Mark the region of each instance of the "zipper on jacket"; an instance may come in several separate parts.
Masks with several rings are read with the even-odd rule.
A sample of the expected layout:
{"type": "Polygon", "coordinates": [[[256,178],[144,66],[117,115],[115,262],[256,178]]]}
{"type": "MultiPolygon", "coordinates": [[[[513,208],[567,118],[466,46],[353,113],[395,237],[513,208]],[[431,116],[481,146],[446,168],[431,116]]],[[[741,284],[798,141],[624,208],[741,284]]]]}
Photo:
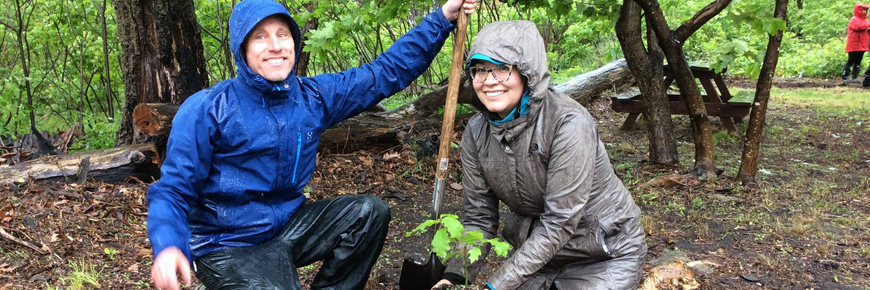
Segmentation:
{"type": "Polygon", "coordinates": [[[297,146],[296,151],[295,162],[293,170],[292,180],[295,185],[296,180],[298,165],[301,152],[302,142],[302,137],[301,130],[297,130],[297,146]]]}
{"type": "MultiPolygon", "coordinates": [[[[272,119],[275,125],[274,126],[276,130],[277,140],[280,144],[281,136],[281,132],[280,125],[277,118],[270,108],[266,108],[265,104],[265,98],[263,98],[263,109],[265,107],[267,112],[272,119]]],[[[277,158],[278,162],[276,164],[275,173],[275,177],[273,181],[272,188],[274,189],[278,188],[278,181],[280,178],[280,169],[279,171],[281,160],[281,153],[280,146],[278,146],[277,154],[277,158]]]]}

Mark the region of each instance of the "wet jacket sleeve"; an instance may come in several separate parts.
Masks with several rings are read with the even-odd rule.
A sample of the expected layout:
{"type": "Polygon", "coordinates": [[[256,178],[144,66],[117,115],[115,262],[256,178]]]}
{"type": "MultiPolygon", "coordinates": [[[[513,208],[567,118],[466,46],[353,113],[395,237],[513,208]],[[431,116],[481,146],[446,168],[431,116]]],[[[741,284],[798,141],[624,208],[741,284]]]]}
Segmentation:
{"type": "MultiPolygon", "coordinates": [[[[497,233],[499,217],[498,207],[499,201],[487,184],[483,176],[481,165],[479,161],[473,134],[469,133],[462,138],[461,145],[461,158],[463,173],[462,185],[465,198],[464,210],[466,214],[463,224],[467,230],[480,230],[486,239],[495,238],[497,233]]],[[[446,273],[455,273],[467,278],[470,283],[474,281],[490,250],[488,243],[485,247],[481,247],[481,253],[479,260],[471,264],[466,272],[461,260],[453,259],[446,261],[447,266],[446,273]]]]}
{"type": "Polygon", "coordinates": [[[850,20],[849,25],[849,29],[856,32],[861,33],[867,31],[869,27],[870,29],[870,21],[856,17],[852,17],[850,20]]]}
{"type": "Polygon", "coordinates": [[[547,263],[569,242],[585,212],[584,208],[591,193],[594,177],[598,136],[591,118],[581,118],[573,113],[565,116],[558,122],[550,152],[549,166],[547,170],[547,185],[544,197],[545,208],[540,217],[540,226],[535,227],[521,247],[488,279],[496,290],[515,290],[532,275],[547,263]]]}
{"type": "Polygon", "coordinates": [[[148,188],[147,200],[149,205],[147,225],[149,238],[152,244],[153,254],[155,258],[163,249],[174,246],[183,251],[190,262],[192,262],[189,246],[190,233],[187,219],[189,208],[196,198],[196,189],[201,188],[211,166],[211,159],[213,147],[209,139],[215,127],[210,116],[204,93],[198,93],[186,100],[177,113],[172,122],[173,126],[167,143],[166,159],[161,167],[161,178],[148,188]]]}
{"type": "Polygon", "coordinates": [[[404,89],[427,69],[454,27],[444,16],[440,7],[425,17],[423,21],[400,38],[371,63],[339,73],[329,74],[323,74],[313,77],[316,86],[320,92],[319,96],[324,104],[324,121],[327,128],[345,119],[356,115],[374,106],[383,99],[392,95],[404,89]]]}

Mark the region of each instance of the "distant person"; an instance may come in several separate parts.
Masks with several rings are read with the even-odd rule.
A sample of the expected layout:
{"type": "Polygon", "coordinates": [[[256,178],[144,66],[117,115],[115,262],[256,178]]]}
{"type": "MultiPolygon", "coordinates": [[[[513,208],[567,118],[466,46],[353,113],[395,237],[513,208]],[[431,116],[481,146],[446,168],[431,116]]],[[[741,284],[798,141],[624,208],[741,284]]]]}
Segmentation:
{"type": "MultiPolygon", "coordinates": [[[[465,200],[463,225],[469,230],[481,230],[486,238],[494,238],[498,230],[502,203],[509,209],[502,235],[516,250],[486,281],[474,283],[495,290],[527,290],[636,289],[641,279],[647,248],[641,222],[641,211],[619,177],[615,174],[593,118],[588,111],[573,99],[550,88],[550,77],[544,41],[534,23],[527,21],[504,21],[491,23],[480,30],[470,50],[467,70],[477,97],[475,106],[480,112],[469,120],[461,140],[462,183],[465,200]]],[[[437,287],[444,284],[463,284],[465,280],[474,281],[490,249],[484,246],[479,260],[465,269],[463,262],[456,259],[447,261],[448,267],[437,287]]]]}
{"type": "Polygon", "coordinates": [[[870,41],[870,35],[868,35],[868,28],[870,28],[870,23],[867,19],[868,5],[862,3],[854,4],[853,11],[853,16],[850,20],[847,29],[847,38],[845,51],[848,53],[848,59],[844,67],[842,74],[842,78],[844,83],[850,82],[849,75],[852,82],[857,82],[857,77],[861,69],[861,63],[865,52],[868,51],[868,41],[870,41]]]}
{"type": "MultiPolygon", "coordinates": [[[[868,66],[868,67],[864,73],[864,76],[861,87],[865,89],[870,89],[870,66],[868,66]]],[[[868,29],[868,40],[870,40],[870,29],[868,29]]],[[[870,43],[868,43],[868,46],[870,46],[870,43]]]]}
{"type": "Polygon", "coordinates": [[[163,290],[179,290],[178,273],[189,284],[191,265],[197,278],[209,289],[301,289],[296,268],[323,260],[310,289],[363,289],[383,247],[390,218],[390,208],[376,196],[351,194],[307,203],[303,191],[315,168],[316,153],[321,133],[332,125],[373,107],[381,100],[402,90],[426,70],[454,28],[454,22],[462,11],[469,14],[476,8],[476,0],[450,0],[429,14],[372,62],[346,71],[306,77],[296,76],[293,69],[302,45],[300,30],[285,6],[273,0],[244,0],[235,5],[229,19],[229,41],[239,75],[192,95],[181,106],[174,118],[160,179],[149,187],[147,229],[155,257],[151,273],[154,286],[163,290]]]}

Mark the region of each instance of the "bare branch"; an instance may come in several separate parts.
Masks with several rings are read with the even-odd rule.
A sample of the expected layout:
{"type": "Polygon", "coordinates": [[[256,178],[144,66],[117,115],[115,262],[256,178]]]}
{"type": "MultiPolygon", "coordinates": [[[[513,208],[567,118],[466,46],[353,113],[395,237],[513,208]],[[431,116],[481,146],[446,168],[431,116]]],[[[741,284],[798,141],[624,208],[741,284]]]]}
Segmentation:
{"type": "Polygon", "coordinates": [[[682,43],[707,22],[712,18],[716,16],[733,1],[731,0],[716,0],[700,10],[690,19],[677,28],[675,32],[675,38],[678,42],[682,43]]]}
{"type": "Polygon", "coordinates": [[[2,25],[8,28],[17,34],[18,33],[18,29],[15,27],[14,27],[7,23],[2,20],[0,20],[0,25],[2,25]]]}
{"type": "Polygon", "coordinates": [[[224,42],[225,41],[221,38],[215,35],[209,31],[203,26],[202,25],[197,23],[197,26],[198,24],[200,30],[205,32],[208,35],[217,41],[222,42],[224,42]]]}

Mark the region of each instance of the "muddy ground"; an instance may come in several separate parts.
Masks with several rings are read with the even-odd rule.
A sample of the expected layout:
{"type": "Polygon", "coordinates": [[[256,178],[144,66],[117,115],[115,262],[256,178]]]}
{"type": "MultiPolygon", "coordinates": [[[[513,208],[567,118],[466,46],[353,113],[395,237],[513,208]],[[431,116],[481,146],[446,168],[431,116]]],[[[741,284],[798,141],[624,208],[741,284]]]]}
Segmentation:
{"type": "MultiPolygon", "coordinates": [[[[870,148],[870,109],[856,110],[847,114],[818,110],[811,106],[771,104],[759,167],[758,188],[744,188],[734,181],[739,164],[743,138],[726,134],[718,119],[712,120],[716,134],[716,165],[723,172],[715,182],[686,180],[660,188],[647,184],[652,178],[689,172],[694,152],[688,118],[674,117],[682,166],[674,168],[648,163],[645,154],[647,141],[643,130],[619,131],[623,114],[612,112],[605,97],[587,107],[597,119],[615,169],[642,208],[649,252],[645,275],[655,266],[672,260],[681,263],[701,262],[710,269],[694,272],[695,285],[701,289],[870,289],[870,148]]],[[[151,254],[145,226],[147,214],[144,183],[108,184],[93,181],[81,186],[65,182],[37,183],[0,188],[0,289],[150,289],[151,254]]],[[[431,158],[416,158],[417,147],[399,151],[361,151],[346,155],[321,155],[308,192],[313,200],[344,194],[366,193],[381,196],[393,209],[387,243],[366,289],[398,289],[398,279],[404,257],[428,254],[428,236],[404,237],[406,233],[429,216],[434,169],[431,158]]],[[[447,186],[444,213],[459,213],[462,203],[458,188],[460,169],[454,168],[447,186]]],[[[299,268],[304,284],[309,284],[318,265],[299,268]]],[[[483,279],[502,259],[490,259],[483,279]]],[[[835,81],[820,81],[815,86],[841,86],[835,81]]],[[[745,124],[738,124],[738,131],[745,130],[745,124]]],[[[805,87],[780,83],[784,87],[805,87]]]]}

